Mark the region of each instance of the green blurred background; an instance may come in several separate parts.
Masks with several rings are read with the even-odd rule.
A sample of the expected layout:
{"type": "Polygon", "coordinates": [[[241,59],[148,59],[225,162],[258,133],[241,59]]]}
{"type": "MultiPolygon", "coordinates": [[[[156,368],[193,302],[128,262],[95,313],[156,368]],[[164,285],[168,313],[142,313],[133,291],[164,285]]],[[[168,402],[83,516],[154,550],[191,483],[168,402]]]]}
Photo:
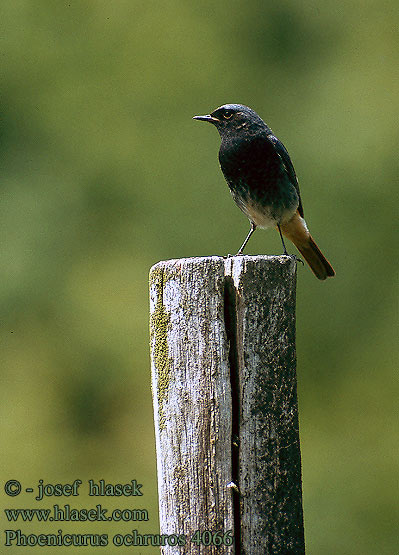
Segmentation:
{"type": "MultiPolygon", "coordinates": [[[[306,543],[309,555],[397,554],[397,384],[394,380],[397,332],[395,222],[397,218],[397,89],[397,1],[362,0],[311,2],[286,1],[202,2],[2,0],[2,79],[1,154],[3,177],[1,197],[1,392],[2,482],[13,477],[34,488],[40,478],[49,483],[71,483],[75,478],[124,483],[136,478],[143,486],[144,497],[103,502],[103,506],[147,508],[151,517],[149,523],[83,524],[10,524],[3,518],[3,528],[21,528],[24,533],[74,532],[127,533],[136,527],[142,534],[158,532],[155,457],[149,367],[147,274],[151,265],[162,259],[235,252],[248,230],[248,222],[232,201],[217,162],[219,138],[215,129],[191,121],[192,115],[205,113],[226,102],[241,102],[256,109],[288,148],[298,173],[307,220],[315,239],[336,268],[337,278],[319,283],[306,266],[298,269],[297,346],[306,543]]],[[[258,231],[246,252],[280,254],[278,233],[258,231]]],[[[11,500],[2,493],[2,507],[49,507],[69,501],[64,498],[36,502],[27,493],[11,500]]],[[[69,502],[76,507],[95,506],[82,487],[81,496],[69,502]]],[[[140,551],[109,546],[105,552],[140,551]]],[[[44,548],[48,554],[60,549],[44,548]]]]}

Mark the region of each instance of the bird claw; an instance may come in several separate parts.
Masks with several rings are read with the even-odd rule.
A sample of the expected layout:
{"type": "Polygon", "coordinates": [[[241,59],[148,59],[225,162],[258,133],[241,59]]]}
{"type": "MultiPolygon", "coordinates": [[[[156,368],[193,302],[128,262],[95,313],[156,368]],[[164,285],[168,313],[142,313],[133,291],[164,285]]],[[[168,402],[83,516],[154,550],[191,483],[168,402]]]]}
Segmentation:
{"type": "Polygon", "coordinates": [[[241,252],[237,252],[239,253],[234,254],[236,255],[232,254],[228,254],[225,256],[223,257],[227,259],[237,256],[243,256],[243,253],[241,252]]]}
{"type": "Polygon", "coordinates": [[[294,255],[290,255],[296,260],[297,263],[301,263],[304,267],[304,263],[303,260],[299,257],[297,255],[293,254],[294,255]]]}

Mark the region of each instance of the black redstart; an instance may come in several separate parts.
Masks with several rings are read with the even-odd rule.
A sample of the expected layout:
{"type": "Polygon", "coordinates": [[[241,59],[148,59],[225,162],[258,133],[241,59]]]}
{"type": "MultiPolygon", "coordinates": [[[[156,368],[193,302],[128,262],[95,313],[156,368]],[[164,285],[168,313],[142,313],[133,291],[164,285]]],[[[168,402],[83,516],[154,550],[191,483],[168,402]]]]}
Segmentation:
{"type": "Polygon", "coordinates": [[[294,243],[309,265],[316,277],[322,280],[335,275],[333,268],[321,252],[309,232],[305,221],[296,174],[288,153],[285,147],[275,136],[258,114],[248,107],[238,104],[227,104],[218,108],[208,115],[194,117],[194,119],[210,122],[216,126],[221,138],[219,154],[220,165],[235,202],[250,220],[251,228],[237,255],[242,254],[243,250],[256,227],[264,228],[275,227],[279,230],[285,254],[287,254],[282,234],[294,243]]]}

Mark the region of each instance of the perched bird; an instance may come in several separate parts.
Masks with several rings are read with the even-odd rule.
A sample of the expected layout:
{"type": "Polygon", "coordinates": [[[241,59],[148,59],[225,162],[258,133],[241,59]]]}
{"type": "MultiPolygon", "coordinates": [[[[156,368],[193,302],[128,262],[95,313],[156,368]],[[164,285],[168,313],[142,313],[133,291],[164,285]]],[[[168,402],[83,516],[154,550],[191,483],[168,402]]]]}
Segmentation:
{"type": "Polygon", "coordinates": [[[227,104],[218,108],[208,115],[193,117],[198,120],[210,122],[216,126],[221,138],[219,158],[221,168],[235,202],[250,220],[251,226],[249,233],[237,254],[241,254],[249,239],[257,227],[263,228],[276,227],[280,234],[285,254],[287,254],[284,242],[283,235],[289,238],[296,246],[309,265],[316,277],[322,280],[335,275],[333,268],[321,252],[310,234],[306,224],[296,175],[288,153],[285,147],[273,134],[271,130],[255,111],[246,106],[238,104],[227,104]]]}

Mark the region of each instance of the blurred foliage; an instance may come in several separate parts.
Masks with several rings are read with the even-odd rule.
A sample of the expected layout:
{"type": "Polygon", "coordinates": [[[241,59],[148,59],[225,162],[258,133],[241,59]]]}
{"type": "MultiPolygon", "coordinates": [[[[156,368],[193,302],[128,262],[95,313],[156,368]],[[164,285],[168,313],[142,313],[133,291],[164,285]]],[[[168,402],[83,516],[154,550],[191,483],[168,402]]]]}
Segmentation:
{"type": "MultiPolygon", "coordinates": [[[[219,139],[215,130],[192,122],[192,115],[206,113],[224,102],[242,102],[259,112],[290,151],[300,181],[305,213],[313,234],[334,265],[338,277],[320,284],[307,268],[299,267],[297,341],[306,536],[309,554],[397,554],[397,480],[397,384],[394,380],[397,332],[396,243],[398,105],[394,79],[398,66],[396,1],[309,2],[183,2],[4,0],[2,4],[2,77],[1,154],[3,173],[1,200],[1,389],[2,479],[19,478],[27,488],[41,478],[50,483],[102,478],[114,483],[136,479],[145,485],[141,506],[150,510],[150,522],[138,525],[139,532],[157,532],[156,474],[149,370],[147,276],[150,265],[162,259],[235,252],[247,231],[248,223],[231,200],[217,163],[219,139]]],[[[278,234],[257,232],[249,245],[248,253],[280,253],[278,234]]],[[[67,524],[64,531],[129,532],[131,525],[90,526],[67,524]]],[[[5,506],[36,506],[26,496],[10,500],[3,495],[5,506]]],[[[50,532],[45,524],[23,524],[23,531],[50,532]]],[[[73,506],[88,507],[88,496],[81,495],[73,506]]]]}

